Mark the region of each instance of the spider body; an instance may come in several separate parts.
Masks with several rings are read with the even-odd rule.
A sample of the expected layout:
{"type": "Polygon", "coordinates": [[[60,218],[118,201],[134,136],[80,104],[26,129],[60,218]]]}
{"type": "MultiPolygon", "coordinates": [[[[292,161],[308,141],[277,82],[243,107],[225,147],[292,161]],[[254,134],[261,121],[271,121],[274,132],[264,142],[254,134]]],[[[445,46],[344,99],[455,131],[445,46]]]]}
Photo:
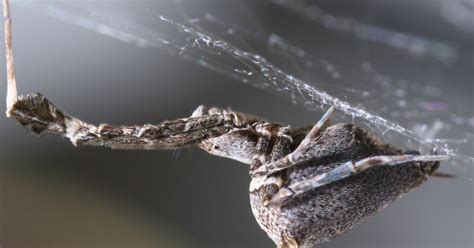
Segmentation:
{"type": "MultiPolygon", "coordinates": [[[[311,188],[287,201],[272,206],[271,200],[282,189],[295,184],[306,184],[308,180],[333,170],[348,161],[357,161],[382,155],[400,155],[404,153],[399,149],[381,142],[374,136],[356,125],[344,123],[340,123],[325,128],[307,144],[299,164],[276,172],[252,177],[249,190],[252,211],[260,226],[279,247],[310,247],[330,239],[345,232],[355,225],[373,215],[403,194],[420,185],[438,168],[439,162],[427,161],[406,163],[402,166],[381,166],[320,187],[311,188]]],[[[202,141],[200,147],[212,154],[231,158],[250,165],[251,174],[267,162],[280,160],[295,151],[310,131],[310,128],[293,129],[278,124],[257,122],[249,127],[232,131],[220,136],[202,141]]],[[[324,126],[327,120],[322,121],[324,126]]]]}
{"type": "Polygon", "coordinates": [[[372,216],[395,199],[424,182],[429,174],[437,168],[437,163],[429,162],[415,162],[406,164],[402,166],[378,167],[336,182],[310,190],[277,207],[267,206],[266,201],[276,195],[280,189],[292,184],[304,182],[309,179],[330,171],[342,163],[352,160],[356,161],[368,157],[379,155],[391,155],[402,154],[401,150],[382,144],[357,126],[342,123],[328,127],[315,141],[308,153],[314,156],[303,163],[281,171],[265,178],[263,184],[260,178],[253,178],[250,190],[250,200],[253,213],[260,226],[279,247],[311,247],[345,232],[355,225],[372,216]]]}

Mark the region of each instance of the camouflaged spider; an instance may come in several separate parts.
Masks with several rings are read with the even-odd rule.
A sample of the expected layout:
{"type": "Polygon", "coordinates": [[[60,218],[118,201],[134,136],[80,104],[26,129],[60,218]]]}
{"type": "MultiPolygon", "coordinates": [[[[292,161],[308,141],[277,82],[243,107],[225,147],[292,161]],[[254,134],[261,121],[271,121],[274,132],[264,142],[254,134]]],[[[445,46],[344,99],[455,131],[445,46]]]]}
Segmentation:
{"type": "Polygon", "coordinates": [[[390,145],[381,142],[371,134],[354,125],[345,123],[329,125],[329,118],[335,107],[330,108],[322,118],[312,127],[294,129],[288,126],[267,122],[256,117],[238,112],[216,108],[207,109],[202,106],[198,107],[189,118],[166,121],[156,125],[128,126],[92,125],[65,114],[39,93],[17,97],[11,42],[11,32],[8,0],[3,0],[4,7],[8,79],[7,116],[15,119],[36,134],[47,132],[59,134],[69,138],[74,145],[86,145],[105,146],[118,149],[172,149],[195,144],[202,149],[214,155],[230,158],[249,165],[250,174],[252,178],[249,190],[252,211],[259,225],[279,247],[310,247],[343,233],[372,215],[400,196],[424,182],[439,167],[439,161],[448,157],[439,155],[420,155],[415,152],[404,152],[390,145]]]}

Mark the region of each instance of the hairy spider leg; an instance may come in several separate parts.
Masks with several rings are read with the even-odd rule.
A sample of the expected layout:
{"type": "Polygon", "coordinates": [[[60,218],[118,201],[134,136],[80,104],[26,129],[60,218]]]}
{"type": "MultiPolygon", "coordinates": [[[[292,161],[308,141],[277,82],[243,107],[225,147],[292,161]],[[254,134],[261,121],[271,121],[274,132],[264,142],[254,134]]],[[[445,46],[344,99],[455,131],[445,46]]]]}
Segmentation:
{"type": "Polygon", "coordinates": [[[356,162],[350,161],[338,166],[330,171],[313,177],[301,182],[291,184],[285,188],[281,188],[277,194],[273,196],[268,206],[274,206],[281,205],[287,202],[292,198],[308,191],[343,179],[362,172],[368,169],[380,166],[389,166],[400,165],[412,162],[429,162],[446,160],[450,157],[446,155],[416,155],[407,154],[403,155],[386,155],[374,156],[363,159],[356,162]]]}
{"type": "Polygon", "coordinates": [[[118,126],[111,126],[107,124],[101,124],[97,126],[84,122],[79,119],[66,115],[62,111],[58,109],[45,97],[38,93],[23,96],[19,96],[8,113],[12,117],[28,128],[34,133],[39,134],[46,132],[59,134],[69,138],[74,145],[101,145],[117,149],[171,149],[183,146],[197,143],[204,139],[221,135],[229,131],[231,128],[249,124],[255,121],[252,117],[236,112],[232,112],[222,111],[218,113],[178,119],[167,121],[154,125],[118,126]]]}
{"type": "Polygon", "coordinates": [[[299,248],[300,246],[298,244],[297,240],[292,237],[289,235],[285,233],[282,233],[281,235],[282,237],[279,243],[278,244],[278,248],[299,248]]]}
{"type": "Polygon", "coordinates": [[[270,160],[272,161],[276,161],[280,159],[284,156],[289,153],[291,144],[292,144],[293,140],[292,136],[291,135],[291,128],[288,126],[282,126],[284,127],[280,127],[277,134],[277,138],[273,146],[273,148],[270,155],[270,160]]]}
{"type": "Polygon", "coordinates": [[[251,173],[252,176],[262,176],[271,174],[282,170],[290,167],[306,159],[304,155],[306,150],[311,146],[313,140],[320,134],[322,129],[330,122],[330,118],[336,107],[331,106],[317,123],[313,127],[308,133],[295,150],[284,157],[280,159],[263,165],[258,168],[251,173]]]}
{"type": "Polygon", "coordinates": [[[256,153],[252,159],[251,163],[250,164],[250,171],[251,171],[257,168],[263,164],[267,162],[267,155],[269,148],[270,150],[270,145],[272,134],[271,130],[272,128],[272,124],[268,123],[259,123],[255,125],[255,129],[260,135],[257,141],[256,146],[256,153]]]}
{"type": "Polygon", "coordinates": [[[276,124],[264,122],[259,122],[254,125],[254,129],[261,135],[257,141],[256,148],[257,152],[254,156],[251,162],[249,171],[251,172],[259,168],[261,165],[271,161],[275,161],[279,159],[288,154],[290,150],[290,146],[294,139],[291,136],[291,128],[288,126],[281,126],[280,124],[276,124]],[[274,137],[273,143],[272,141],[272,137],[274,137]]]}

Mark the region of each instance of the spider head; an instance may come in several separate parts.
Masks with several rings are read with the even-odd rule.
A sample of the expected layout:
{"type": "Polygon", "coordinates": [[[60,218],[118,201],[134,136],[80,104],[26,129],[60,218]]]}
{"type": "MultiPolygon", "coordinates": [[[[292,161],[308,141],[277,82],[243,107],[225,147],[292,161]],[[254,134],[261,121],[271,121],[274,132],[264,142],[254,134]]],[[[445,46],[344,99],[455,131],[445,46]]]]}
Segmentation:
{"type": "Polygon", "coordinates": [[[213,155],[230,158],[241,162],[249,165],[253,157],[256,153],[256,145],[258,137],[256,133],[250,130],[244,129],[246,130],[237,130],[231,131],[227,133],[217,137],[207,139],[203,141],[199,144],[199,147],[213,155]]]}

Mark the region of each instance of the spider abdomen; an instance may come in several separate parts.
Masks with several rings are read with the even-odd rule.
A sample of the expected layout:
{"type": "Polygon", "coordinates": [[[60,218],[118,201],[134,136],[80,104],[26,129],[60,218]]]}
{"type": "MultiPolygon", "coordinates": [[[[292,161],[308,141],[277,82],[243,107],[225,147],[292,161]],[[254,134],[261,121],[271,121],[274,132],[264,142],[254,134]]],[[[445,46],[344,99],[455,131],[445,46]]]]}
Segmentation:
{"type": "Polygon", "coordinates": [[[260,225],[275,242],[281,247],[311,247],[345,232],[355,225],[374,215],[384,207],[405,193],[415,188],[425,181],[431,169],[437,167],[435,163],[415,162],[407,163],[396,166],[384,166],[370,169],[357,175],[319,187],[297,196],[281,206],[270,207],[265,204],[266,198],[275,194],[279,187],[300,182],[329,171],[339,165],[351,160],[355,161],[369,156],[401,154],[401,150],[383,144],[363,130],[353,125],[347,124],[336,124],[323,131],[312,147],[309,153],[313,154],[313,158],[304,163],[296,165],[269,177],[277,177],[281,180],[269,179],[269,183],[250,193],[250,199],[253,213],[260,225]],[[274,183],[282,181],[281,185],[274,183]]]}

